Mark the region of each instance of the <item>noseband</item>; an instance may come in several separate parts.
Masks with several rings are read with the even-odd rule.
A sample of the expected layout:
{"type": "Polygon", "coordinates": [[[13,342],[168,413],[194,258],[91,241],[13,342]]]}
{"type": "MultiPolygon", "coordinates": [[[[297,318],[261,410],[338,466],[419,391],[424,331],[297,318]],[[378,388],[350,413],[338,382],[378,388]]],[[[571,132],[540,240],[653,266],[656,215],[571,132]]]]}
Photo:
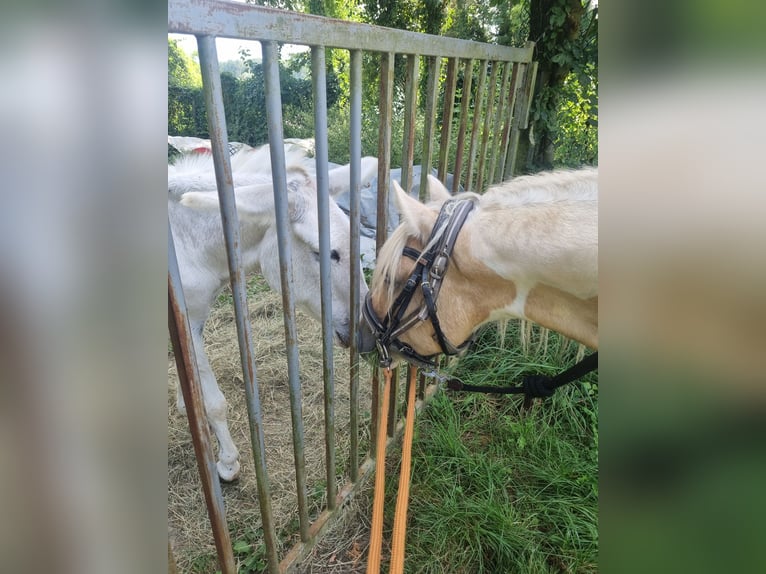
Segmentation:
{"type": "Polygon", "coordinates": [[[464,351],[472,341],[471,337],[456,347],[449,341],[442,331],[437,314],[436,301],[459,233],[468,215],[475,206],[476,199],[451,199],[443,204],[426,245],[431,247],[424,252],[420,252],[410,247],[404,247],[403,255],[416,261],[416,266],[405,285],[382,321],[376,315],[372,305],[371,292],[367,294],[363,311],[365,317],[373,332],[380,355],[380,364],[385,367],[391,364],[391,350],[410,362],[426,368],[435,366],[435,355],[424,356],[417,353],[409,346],[399,340],[400,335],[421,321],[430,320],[442,352],[447,355],[455,355],[464,351]],[[418,287],[421,289],[424,301],[420,308],[405,317],[405,313],[418,287]],[[439,236],[438,242],[433,240],[439,236]]]}

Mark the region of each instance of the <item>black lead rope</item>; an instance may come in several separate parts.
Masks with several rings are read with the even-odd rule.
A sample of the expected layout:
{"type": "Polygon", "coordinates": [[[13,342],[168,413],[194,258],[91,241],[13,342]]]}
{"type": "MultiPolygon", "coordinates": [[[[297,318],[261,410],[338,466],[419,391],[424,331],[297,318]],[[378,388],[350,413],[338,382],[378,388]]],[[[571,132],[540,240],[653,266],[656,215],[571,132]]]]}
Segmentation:
{"type": "Polygon", "coordinates": [[[501,387],[465,384],[458,379],[449,379],[445,385],[451,390],[503,394],[524,394],[528,398],[542,398],[551,396],[557,388],[574,381],[588,373],[598,368],[598,352],[593,352],[568,369],[552,377],[544,375],[528,375],[523,378],[522,384],[508,387],[501,387]]]}

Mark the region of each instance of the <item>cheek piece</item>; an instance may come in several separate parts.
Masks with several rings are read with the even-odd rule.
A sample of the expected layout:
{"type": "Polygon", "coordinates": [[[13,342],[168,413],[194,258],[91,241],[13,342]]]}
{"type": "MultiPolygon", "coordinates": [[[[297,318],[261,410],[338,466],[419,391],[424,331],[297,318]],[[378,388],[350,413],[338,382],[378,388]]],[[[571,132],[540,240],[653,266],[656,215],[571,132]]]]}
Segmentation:
{"type": "Polygon", "coordinates": [[[409,346],[399,340],[400,335],[421,321],[430,320],[442,353],[446,355],[456,355],[465,351],[473,341],[471,337],[459,345],[452,344],[442,331],[437,312],[437,299],[459,232],[476,203],[476,199],[450,199],[442,206],[427,243],[428,248],[422,252],[409,247],[404,248],[403,255],[415,261],[417,265],[382,321],[374,312],[370,291],[366,296],[363,313],[375,337],[380,356],[381,367],[388,367],[392,362],[392,353],[414,364],[428,368],[435,367],[438,354],[422,356],[409,346]],[[423,304],[416,310],[405,316],[406,311],[418,287],[423,295],[423,304]]]}

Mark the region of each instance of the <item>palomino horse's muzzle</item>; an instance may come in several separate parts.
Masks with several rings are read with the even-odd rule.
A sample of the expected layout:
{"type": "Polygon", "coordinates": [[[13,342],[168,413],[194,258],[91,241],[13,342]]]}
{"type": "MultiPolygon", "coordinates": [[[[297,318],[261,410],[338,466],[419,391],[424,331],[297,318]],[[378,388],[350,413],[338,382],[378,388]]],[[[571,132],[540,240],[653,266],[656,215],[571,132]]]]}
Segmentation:
{"type": "Polygon", "coordinates": [[[416,266],[403,288],[382,320],[375,314],[370,291],[367,295],[363,308],[363,314],[375,338],[382,367],[390,366],[393,354],[422,367],[433,367],[438,354],[423,356],[399,339],[402,334],[421,321],[430,320],[442,352],[447,355],[455,355],[464,352],[472,342],[471,338],[456,346],[452,344],[442,331],[437,313],[436,301],[459,233],[469,214],[475,206],[476,199],[449,199],[442,207],[425,248],[422,253],[410,247],[404,247],[403,255],[416,261],[416,266]],[[423,294],[423,303],[419,308],[404,316],[418,287],[423,294]]]}

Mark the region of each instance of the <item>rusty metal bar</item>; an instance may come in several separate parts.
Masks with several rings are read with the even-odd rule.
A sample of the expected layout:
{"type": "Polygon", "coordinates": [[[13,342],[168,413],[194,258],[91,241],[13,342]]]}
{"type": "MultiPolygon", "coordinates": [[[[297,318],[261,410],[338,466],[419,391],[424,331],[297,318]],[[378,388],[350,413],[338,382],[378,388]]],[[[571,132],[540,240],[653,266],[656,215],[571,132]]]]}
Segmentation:
{"type": "Polygon", "coordinates": [[[405,87],[404,136],[401,171],[401,180],[402,188],[408,192],[412,189],[415,137],[415,130],[417,114],[417,95],[420,57],[417,55],[409,55],[407,61],[405,87]]]}
{"type": "Polygon", "coordinates": [[[324,406],[325,424],[325,448],[327,503],[330,510],[334,509],[337,490],[335,472],[335,430],[333,342],[331,260],[329,208],[328,141],[325,47],[320,46],[312,46],[311,51],[313,95],[314,101],[316,178],[319,238],[320,282],[323,353],[324,406]]]}
{"type": "Polygon", "coordinates": [[[456,147],[456,154],[453,178],[452,194],[456,194],[460,185],[463,160],[467,122],[470,111],[471,90],[473,74],[473,61],[469,59],[464,61],[463,83],[461,93],[461,97],[460,122],[456,147]]]}
{"type": "Polygon", "coordinates": [[[438,178],[445,183],[448,170],[448,163],[453,115],[456,89],[458,58],[450,58],[448,61],[443,102],[443,109],[438,168],[438,178]]]}
{"type": "Polygon", "coordinates": [[[497,182],[496,171],[497,161],[499,152],[502,146],[501,122],[506,98],[504,97],[508,86],[509,72],[512,63],[504,63],[501,84],[495,116],[492,134],[492,140],[490,161],[489,168],[487,175],[487,181],[489,186],[497,182]]]}
{"type": "Polygon", "coordinates": [[[399,30],[355,22],[344,21],[235,2],[216,0],[168,0],[168,33],[205,34],[213,36],[264,41],[268,40],[294,44],[311,45],[324,45],[328,47],[379,52],[422,54],[426,56],[484,58],[507,61],[531,61],[533,49],[529,48],[514,48],[471,41],[399,30]]]}
{"type": "Polygon", "coordinates": [[[361,306],[359,284],[358,278],[361,274],[360,241],[361,215],[361,125],[362,99],[362,53],[358,50],[352,50],[350,54],[350,194],[349,203],[350,231],[350,271],[351,281],[350,292],[352,320],[350,326],[350,454],[350,477],[352,482],[358,481],[359,455],[359,401],[358,397],[359,383],[359,371],[358,326],[356,318],[360,317],[361,306]]]}
{"type": "Polygon", "coordinates": [[[513,63],[513,69],[507,95],[508,103],[506,107],[506,117],[502,137],[502,144],[503,152],[501,161],[498,167],[500,173],[499,177],[500,181],[504,181],[508,175],[508,165],[507,161],[509,144],[511,139],[511,128],[514,116],[514,112],[516,96],[519,78],[519,69],[520,65],[517,63],[513,63]]]}
{"type": "Polygon", "coordinates": [[[169,539],[168,540],[168,574],[177,574],[177,567],[175,559],[169,539]]]}
{"type": "MultiPolygon", "coordinates": [[[[280,274],[285,334],[293,441],[300,530],[301,540],[307,539],[309,525],[306,480],[303,424],[297,338],[295,303],[292,289],[293,281],[291,235],[290,230],[282,122],[281,97],[279,75],[278,50],[275,42],[262,42],[267,119],[270,147],[278,247],[280,267],[280,274]]],[[[267,547],[270,565],[272,560],[271,549],[267,547]]],[[[276,543],[274,549],[274,560],[276,560],[276,543]]]]}
{"type": "Polygon", "coordinates": [[[438,84],[440,71],[441,59],[436,57],[428,57],[428,70],[425,121],[423,139],[423,150],[421,160],[421,175],[419,193],[419,199],[422,201],[427,199],[427,177],[431,171],[433,147],[433,142],[435,130],[435,117],[438,92],[438,84]]]}
{"type": "Polygon", "coordinates": [[[208,36],[198,36],[197,40],[211,143],[229,268],[239,346],[248,411],[252,446],[255,464],[261,514],[270,572],[276,573],[278,567],[276,537],[273,523],[268,476],[266,468],[261,408],[256,376],[256,367],[253,354],[252,335],[247,311],[246,284],[240,248],[241,244],[228,149],[228,143],[215,38],[208,36]]]}
{"type": "MultiPolygon", "coordinates": [[[[204,496],[220,566],[223,574],[236,574],[236,567],[225,514],[225,508],[206,416],[191,333],[171,229],[168,221],[168,325],[178,373],[178,377],[185,405],[204,496]]],[[[172,558],[172,551],[168,540],[169,559],[172,558]]]]}
{"type": "Polygon", "coordinates": [[[494,105],[494,101],[497,87],[498,62],[492,62],[492,71],[489,86],[489,91],[485,108],[484,125],[479,156],[476,191],[481,193],[486,188],[484,180],[486,159],[488,143],[492,125],[492,118],[494,105]]]}
{"type": "Polygon", "coordinates": [[[488,61],[483,59],[480,63],[480,72],[479,79],[474,97],[472,127],[466,171],[465,189],[469,191],[473,191],[472,185],[473,179],[473,166],[478,140],[483,107],[484,85],[486,80],[488,61]]]}

